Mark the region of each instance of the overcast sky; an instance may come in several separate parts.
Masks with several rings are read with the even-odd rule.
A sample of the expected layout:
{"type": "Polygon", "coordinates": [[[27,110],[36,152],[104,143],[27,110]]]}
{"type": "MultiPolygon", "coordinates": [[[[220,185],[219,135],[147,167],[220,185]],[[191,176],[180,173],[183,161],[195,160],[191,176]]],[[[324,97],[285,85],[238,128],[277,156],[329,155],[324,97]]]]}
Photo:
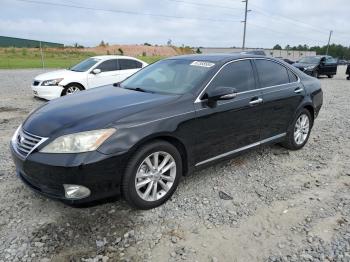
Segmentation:
{"type": "MultiPolygon", "coordinates": [[[[140,44],[147,42],[154,44],[166,44],[167,40],[171,38],[173,44],[178,45],[225,47],[233,46],[240,47],[242,43],[244,12],[244,4],[239,0],[143,0],[129,0],[125,1],[109,0],[0,0],[1,5],[0,18],[0,35],[49,41],[70,44],[78,43],[87,46],[95,46],[102,40],[111,44],[140,44]],[[67,6],[52,5],[56,3],[67,6]],[[72,6],[85,8],[75,8],[72,6]]],[[[331,42],[350,46],[350,5],[348,0],[249,0],[249,13],[248,18],[246,47],[271,47],[278,43],[283,46],[300,44],[317,45],[326,45],[328,40],[329,30],[334,30],[331,42]]]]}

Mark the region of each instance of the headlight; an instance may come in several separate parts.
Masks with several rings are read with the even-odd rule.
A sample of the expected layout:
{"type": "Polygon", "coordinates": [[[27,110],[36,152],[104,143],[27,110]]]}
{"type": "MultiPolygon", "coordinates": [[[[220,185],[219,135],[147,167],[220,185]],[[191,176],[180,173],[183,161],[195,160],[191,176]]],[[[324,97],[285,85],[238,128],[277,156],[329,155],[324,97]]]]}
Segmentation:
{"type": "Polygon", "coordinates": [[[56,86],[64,79],[62,78],[57,78],[59,79],[55,79],[47,80],[43,81],[41,85],[44,86],[56,86]]]}
{"type": "Polygon", "coordinates": [[[41,152],[46,153],[77,153],[93,151],[95,150],[117,130],[112,128],[113,129],[107,129],[95,130],[77,133],[62,136],[57,138],[52,142],[39,151],[41,152]]]}
{"type": "Polygon", "coordinates": [[[315,66],[308,66],[303,69],[305,70],[314,70],[315,66]]]}

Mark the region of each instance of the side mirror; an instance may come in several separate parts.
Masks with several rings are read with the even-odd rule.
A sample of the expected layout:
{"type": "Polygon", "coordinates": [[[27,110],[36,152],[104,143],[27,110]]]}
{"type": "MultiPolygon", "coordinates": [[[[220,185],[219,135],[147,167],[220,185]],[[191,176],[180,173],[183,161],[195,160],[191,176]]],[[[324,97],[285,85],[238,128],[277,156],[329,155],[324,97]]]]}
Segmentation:
{"type": "Polygon", "coordinates": [[[116,87],[120,87],[120,83],[122,82],[116,82],[118,83],[113,83],[113,86],[116,87]]]}
{"type": "Polygon", "coordinates": [[[98,69],[96,68],[92,70],[92,73],[96,75],[97,74],[101,73],[101,69],[98,69]]]}
{"type": "Polygon", "coordinates": [[[218,87],[213,90],[208,91],[206,94],[207,94],[207,98],[209,102],[214,102],[220,100],[229,100],[235,98],[237,95],[237,91],[235,88],[229,87],[218,87]]]}

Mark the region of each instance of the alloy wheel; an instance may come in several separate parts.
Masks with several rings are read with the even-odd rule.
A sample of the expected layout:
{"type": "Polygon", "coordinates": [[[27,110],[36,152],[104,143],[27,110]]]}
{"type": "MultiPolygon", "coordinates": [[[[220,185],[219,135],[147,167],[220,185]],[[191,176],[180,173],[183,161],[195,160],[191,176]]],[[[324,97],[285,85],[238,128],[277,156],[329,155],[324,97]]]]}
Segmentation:
{"type": "Polygon", "coordinates": [[[80,91],[79,87],[75,86],[71,86],[67,88],[66,94],[69,95],[80,91]]]}
{"type": "Polygon", "coordinates": [[[301,114],[298,118],[295,124],[294,133],[294,140],[297,145],[300,145],[304,143],[308,136],[310,129],[310,122],[309,117],[305,114],[301,114]]]}
{"type": "Polygon", "coordinates": [[[139,197],[146,201],[156,201],[161,199],[167,194],[174,184],[176,176],[176,163],[173,157],[169,153],[162,151],[158,151],[151,154],[144,159],[141,163],[137,171],[135,179],[135,185],[136,191],[139,197]]]}

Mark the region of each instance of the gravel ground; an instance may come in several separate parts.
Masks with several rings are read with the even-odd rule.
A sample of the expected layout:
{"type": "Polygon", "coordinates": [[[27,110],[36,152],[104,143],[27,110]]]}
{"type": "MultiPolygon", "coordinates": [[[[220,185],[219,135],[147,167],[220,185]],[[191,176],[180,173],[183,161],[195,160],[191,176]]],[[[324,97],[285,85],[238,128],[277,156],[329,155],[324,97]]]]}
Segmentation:
{"type": "Polygon", "coordinates": [[[156,210],[142,211],[130,209],[122,199],[83,209],[73,208],[33,193],[16,178],[8,147],[11,136],[16,128],[30,111],[44,102],[33,98],[29,87],[31,80],[41,70],[0,70],[0,218],[0,261],[213,261],[350,261],[350,104],[350,81],[345,80],[345,67],[338,67],[339,74],[333,79],[321,78],[324,94],[324,105],[314,127],[308,144],[300,151],[288,151],[276,145],[258,148],[230,161],[223,162],[184,178],[170,201],[156,210]]]}

